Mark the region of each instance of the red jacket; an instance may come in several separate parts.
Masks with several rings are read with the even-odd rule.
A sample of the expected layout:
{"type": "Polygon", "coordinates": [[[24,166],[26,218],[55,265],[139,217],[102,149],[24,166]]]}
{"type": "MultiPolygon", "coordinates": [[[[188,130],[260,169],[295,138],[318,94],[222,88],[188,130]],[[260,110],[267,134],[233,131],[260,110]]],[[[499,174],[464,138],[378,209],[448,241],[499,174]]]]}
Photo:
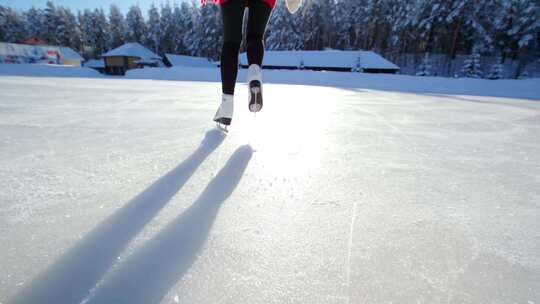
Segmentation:
{"type": "MultiPolygon", "coordinates": [[[[263,0],[273,8],[275,7],[276,1],[277,0],[263,0]]],[[[219,5],[226,3],[229,0],[213,0],[214,2],[215,3],[219,5]]],[[[207,0],[201,0],[201,2],[204,6],[206,4],[207,0]]],[[[249,0],[246,0],[246,2],[249,2],[249,0]]]]}

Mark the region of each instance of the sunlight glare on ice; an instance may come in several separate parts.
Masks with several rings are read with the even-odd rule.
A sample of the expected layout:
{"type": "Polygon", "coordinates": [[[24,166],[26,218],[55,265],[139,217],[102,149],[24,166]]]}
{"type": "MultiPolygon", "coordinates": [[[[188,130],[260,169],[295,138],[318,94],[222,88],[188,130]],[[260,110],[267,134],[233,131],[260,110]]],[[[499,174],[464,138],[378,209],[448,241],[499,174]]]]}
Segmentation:
{"type": "Polygon", "coordinates": [[[335,117],[327,114],[335,107],[332,98],[339,90],[328,88],[306,86],[303,90],[290,89],[287,99],[283,99],[284,94],[276,94],[273,90],[273,85],[266,85],[264,106],[261,112],[252,113],[242,106],[242,102],[236,102],[235,115],[236,120],[233,133],[234,139],[238,144],[248,144],[252,146],[257,156],[272,171],[294,168],[298,175],[317,168],[319,160],[322,154],[322,148],[329,139],[327,132],[328,126],[338,122],[330,120],[335,117]]]}

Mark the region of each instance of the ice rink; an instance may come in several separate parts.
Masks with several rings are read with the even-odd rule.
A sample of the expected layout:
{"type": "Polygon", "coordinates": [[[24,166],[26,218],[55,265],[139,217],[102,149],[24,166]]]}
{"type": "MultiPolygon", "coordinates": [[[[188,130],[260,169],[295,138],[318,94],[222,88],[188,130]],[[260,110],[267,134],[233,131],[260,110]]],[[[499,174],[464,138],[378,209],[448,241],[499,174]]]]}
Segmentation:
{"type": "Polygon", "coordinates": [[[212,120],[219,99],[220,84],[211,82],[0,76],[0,283],[0,303],[408,303],[540,303],[540,95],[533,99],[445,94],[323,86],[266,84],[264,109],[256,115],[248,113],[246,87],[238,85],[233,123],[227,136],[215,129],[212,120]]]}

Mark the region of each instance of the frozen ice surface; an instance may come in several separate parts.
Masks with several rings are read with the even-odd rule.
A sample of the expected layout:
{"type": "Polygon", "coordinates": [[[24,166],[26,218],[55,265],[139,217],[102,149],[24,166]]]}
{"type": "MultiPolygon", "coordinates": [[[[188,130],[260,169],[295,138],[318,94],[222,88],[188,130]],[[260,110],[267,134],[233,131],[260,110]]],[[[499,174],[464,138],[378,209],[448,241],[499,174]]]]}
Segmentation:
{"type": "MultiPolygon", "coordinates": [[[[506,97],[462,95],[426,93],[390,90],[273,84],[265,84],[265,107],[255,116],[248,112],[246,86],[238,85],[233,126],[226,136],[214,130],[211,119],[220,99],[220,84],[207,82],[0,76],[0,303],[470,303],[540,303],[540,95],[533,94],[538,87],[529,82],[527,99],[506,97]]],[[[510,82],[500,82],[500,91],[512,95],[510,82]]]]}

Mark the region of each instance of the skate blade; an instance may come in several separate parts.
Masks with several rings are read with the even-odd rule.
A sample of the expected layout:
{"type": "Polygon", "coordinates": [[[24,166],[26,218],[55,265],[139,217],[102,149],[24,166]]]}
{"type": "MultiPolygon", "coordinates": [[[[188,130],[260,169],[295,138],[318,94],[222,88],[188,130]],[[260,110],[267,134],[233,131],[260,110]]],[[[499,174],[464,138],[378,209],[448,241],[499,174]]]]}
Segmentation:
{"type": "Polygon", "coordinates": [[[260,87],[252,87],[251,90],[252,93],[255,94],[259,94],[261,91],[260,87]]]}
{"type": "Polygon", "coordinates": [[[227,125],[220,124],[218,121],[216,124],[216,129],[218,129],[218,130],[223,132],[227,134],[229,132],[228,127],[227,125]]]}
{"type": "Polygon", "coordinates": [[[251,90],[251,98],[249,106],[249,110],[252,112],[259,112],[262,108],[262,94],[260,94],[261,90],[260,91],[260,87],[252,87],[251,90]]]}
{"type": "Polygon", "coordinates": [[[257,103],[256,103],[249,105],[249,110],[254,113],[258,112],[262,109],[262,105],[257,103]]]}

